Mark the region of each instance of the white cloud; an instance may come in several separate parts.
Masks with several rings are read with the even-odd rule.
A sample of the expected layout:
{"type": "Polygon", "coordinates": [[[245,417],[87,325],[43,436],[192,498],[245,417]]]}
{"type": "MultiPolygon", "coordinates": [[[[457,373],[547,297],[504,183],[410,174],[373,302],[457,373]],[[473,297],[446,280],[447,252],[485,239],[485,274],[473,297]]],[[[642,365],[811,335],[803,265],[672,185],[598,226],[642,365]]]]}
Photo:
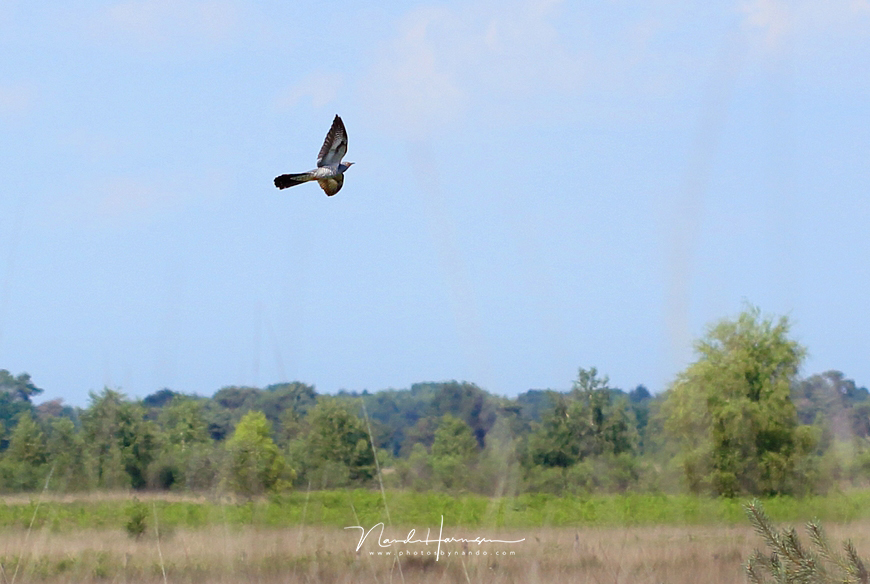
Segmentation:
{"type": "Polygon", "coordinates": [[[413,9],[398,21],[394,38],[382,48],[375,63],[361,81],[370,108],[382,119],[390,121],[396,133],[415,139],[449,125],[471,108],[475,111],[498,112],[530,98],[549,97],[556,95],[575,96],[583,91],[587,59],[565,35],[561,20],[562,0],[518,0],[494,3],[487,0],[474,4],[413,9]]]}
{"type": "Polygon", "coordinates": [[[628,99],[670,96],[680,93],[696,77],[691,74],[706,65],[705,55],[698,55],[674,46],[673,37],[686,34],[685,15],[668,7],[652,5],[642,10],[625,11],[614,17],[612,7],[582,7],[559,0],[482,0],[478,2],[414,9],[398,20],[394,37],[379,51],[374,64],[363,76],[360,84],[374,115],[392,125],[396,133],[415,139],[447,126],[467,113],[503,120],[565,119],[565,112],[576,112],[583,108],[582,98],[592,95],[610,108],[615,94],[628,99]]]}
{"type": "Polygon", "coordinates": [[[810,41],[826,38],[836,42],[848,41],[849,37],[856,35],[866,38],[870,33],[870,0],[800,0],[796,1],[776,0],[748,0],[740,3],[740,10],[743,14],[743,25],[746,30],[761,39],[766,49],[774,49],[791,48],[799,50],[814,50],[810,41]]]}
{"type": "Polygon", "coordinates": [[[465,95],[457,84],[453,73],[445,62],[443,54],[433,37],[432,29],[450,21],[451,16],[446,10],[426,9],[413,11],[400,22],[398,35],[383,52],[378,62],[364,79],[361,89],[378,118],[406,137],[420,137],[453,120],[465,104],[465,95]]]}
{"type": "Polygon", "coordinates": [[[116,179],[94,192],[94,210],[98,216],[109,221],[124,220],[150,215],[171,203],[172,195],[167,191],[140,184],[134,179],[116,179]]]}
{"type": "MultiPolygon", "coordinates": [[[[478,20],[473,31],[474,37],[466,48],[474,58],[469,61],[472,66],[465,70],[473,72],[475,78],[504,89],[525,94],[544,91],[577,93],[582,89],[587,57],[573,45],[577,44],[564,36],[557,25],[561,19],[562,2],[558,0],[505,3],[495,10],[486,5],[478,14],[465,15],[473,21],[478,20]]],[[[574,14],[572,18],[583,19],[582,14],[574,14]]],[[[461,55],[463,60],[468,59],[467,55],[461,55]]]]}
{"type": "Polygon", "coordinates": [[[43,207],[47,210],[44,219],[53,229],[58,225],[85,225],[98,228],[125,228],[147,225],[181,209],[199,195],[199,188],[207,188],[197,182],[184,180],[180,177],[158,180],[145,176],[129,175],[115,175],[69,185],[64,189],[51,193],[51,198],[43,207]],[[191,184],[197,184],[196,192],[191,191],[191,184]]]}
{"type": "Polygon", "coordinates": [[[275,104],[278,109],[290,109],[306,98],[310,99],[312,106],[316,108],[320,108],[334,101],[343,83],[343,78],[340,74],[328,73],[316,73],[307,76],[285,91],[275,100],[275,104]]]}
{"type": "Polygon", "coordinates": [[[752,31],[760,32],[762,40],[769,49],[781,44],[793,26],[793,14],[790,6],[779,0],[754,0],[743,5],[742,10],[744,14],[744,26],[752,31]]]}
{"type": "Polygon", "coordinates": [[[235,4],[228,0],[128,0],[107,6],[97,18],[95,31],[98,36],[135,45],[146,50],[161,50],[171,48],[191,50],[200,47],[218,44],[229,38],[238,19],[238,11],[235,4]]]}
{"type": "Polygon", "coordinates": [[[12,84],[8,85],[0,85],[0,118],[10,118],[19,117],[25,114],[32,107],[35,95],[33,88],[25,84],[12,84]]]}

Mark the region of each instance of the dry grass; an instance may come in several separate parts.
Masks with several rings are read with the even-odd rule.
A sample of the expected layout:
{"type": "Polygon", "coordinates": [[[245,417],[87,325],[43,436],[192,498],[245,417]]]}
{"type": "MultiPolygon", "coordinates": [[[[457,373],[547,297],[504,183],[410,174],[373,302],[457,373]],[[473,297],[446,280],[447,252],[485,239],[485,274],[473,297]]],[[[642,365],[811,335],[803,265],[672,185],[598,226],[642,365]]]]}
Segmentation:
{"type": "MultiPolygon", "coordinates": [[[[0,495],[0,504],[7,505],[25,505],[38,500],[44,503],[101,503],[109,501],[117,501],[126,502],[131,500],[132,496],[130,490],[119,490],[117,491],[97,491],[66,493],[45,492],[41,493],[21,493],[0,495]]],[[[140,500],[149,502],[153,501],[177,503],[178,502],[205,503],[215,500],[215,498],[195,493],[180,493],[160,491],[142,491],[135,493],[135,497],[140,500]]],[[[222,497],[227,501],[234,501],[233,497],[222,497]]]]}
{"type": "MultiPolygon", "coordinates": [[[[355,553],[358,531],[329,528],[233,529],[218,526],[193,531],[179,530],[161,537],[163,563],[169,583],[207,582],[222,583],[250,582],[291,584],[302,583],[436,583],[459,582],[497,584],[551,582],[568,583],[658,582],[719,584],[744,583],[743,561],[762,543],[749,525],[738,527],[640,527],[580,530],[548,528],[501,532],[481,529],[471,533],[445,529],[444,535],[509,539],[527,538],[522,544],[472,544],[468,549],[481,555],[461,556],[461,544],[443,544],[441,549],[452,554],[435,562],[432,556],[379,557],[366,553],[378,549],[372,537],[367,540],[360,554],[355,553]],[[494,551],[516,551],[514,556],[496,557],[494,551]]],[[[155,536],[133,540],[120,530],[101,530],[58,533],[45,529],[33,532],[26,545],[20,531],[0,533],[1,583],[9,583],[18,557],[22,558],[16,582],[88,583],[93,582],[141,583],[164,582],[155,536]]],[[[860,551],[870,549],[870,522],[845,526],[825,525],[832,539],[852,538],[860,551]]],[[[393,550],[428,551],[435,546],[399,545],[393,550]]],[[[384,536],[404,540],[408,530],[388,529],[384,536]]]]}

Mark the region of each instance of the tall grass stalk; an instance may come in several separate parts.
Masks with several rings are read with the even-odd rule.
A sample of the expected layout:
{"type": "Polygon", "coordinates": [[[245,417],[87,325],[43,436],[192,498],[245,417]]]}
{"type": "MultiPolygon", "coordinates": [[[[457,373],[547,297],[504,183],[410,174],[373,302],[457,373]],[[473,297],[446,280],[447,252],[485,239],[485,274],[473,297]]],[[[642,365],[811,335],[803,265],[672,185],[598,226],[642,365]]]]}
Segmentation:
{"type": "Polygon", "coordinates": [[[56,459],[46,478],[44,486],[37,499],[37,503],[27,529],[24,540],[24,544],[16,562],[16,566],[10,584],[14,584],[20,567],[22,558],[27,548],[27,544],[43,497],[48,487],[50,480],[55,468],[57,462],[56,459]]]}
{"type": "MultiPolygon", "coordinates": [[[[364,400],[361,400],[365,420],[370,440],[370,444],[372,449],[375,462],[376,470],[385,511],[387,518],[387,524],[392,527],[392,523],[383,482],[383,479],[378,459],[377,452],[374,445],[374,441],[369,418],[364,400]]],[[[405,584],[405,580],[402,568],[401,562],[396,556],[393,562],[394,566],[398,566],[401,582],[405,584]]],[[[359,521],[357,516],[358,525],[362,525],[359,521]]],[[[356,515],[355,509],[354,514],[356,515]]]]}
{"type": "Polygon", "coordinates": [[[375,446],[369,418],[364,401],[363,399],[362,406],[365,420],[370,440],[370,444],[372,449],[381,493],[388,522],[388,524],[392,526],[391,520],[384,487],[382,475],[375,446]]]}
{"type": "Polygon", "coordinates": [[[156,502],[152,502],[153,508],[154,520],[155,534],[158,553],[164,584],[167,584],[167,579],[164,561],[160,541],[160,536],[158,522],[158,516],[156,508],[156,502]]]}

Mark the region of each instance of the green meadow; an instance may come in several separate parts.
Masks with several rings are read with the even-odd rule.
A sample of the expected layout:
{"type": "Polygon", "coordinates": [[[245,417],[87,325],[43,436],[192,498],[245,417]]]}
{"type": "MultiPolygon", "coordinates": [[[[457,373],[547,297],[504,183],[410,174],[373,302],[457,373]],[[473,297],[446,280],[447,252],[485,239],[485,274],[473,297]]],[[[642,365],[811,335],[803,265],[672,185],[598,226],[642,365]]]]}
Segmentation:
{"type": "MultiPolygon", "coordinates": [[[[443,517],[445,526],[486,527],[509,529],[554,527],[608,527],[631,526],[737,525],[746,523],[744,508],[749,499],[713,498],[685,495],[626,494],[622,495],[564,496],[525,494],[514,497],[491,498],[473,494],[453,495],[404,491],[387,491],[385,501],[380,491],[359,490],[302,491],[243,502],[144,495],[141,500],[111,495],[88,495],[81,498],[6,498],[0,505],[0,528],[27,528],[57,531],[124,528],[138,504],[148,506],[148,522],[156,512],[158,524],[170,528],[198,529],[213,526],[238,526],[272,528],[311,526],[327,527],[370,526],[380,522],[390,525],[420,528],[437,527],[443,517]]],[[[822,496],[794,497],[773,497],[761,500],[774,521],[800,523],[813,519],[839,524],[870,519],[870,491],[863,490],[822,496]]]]}

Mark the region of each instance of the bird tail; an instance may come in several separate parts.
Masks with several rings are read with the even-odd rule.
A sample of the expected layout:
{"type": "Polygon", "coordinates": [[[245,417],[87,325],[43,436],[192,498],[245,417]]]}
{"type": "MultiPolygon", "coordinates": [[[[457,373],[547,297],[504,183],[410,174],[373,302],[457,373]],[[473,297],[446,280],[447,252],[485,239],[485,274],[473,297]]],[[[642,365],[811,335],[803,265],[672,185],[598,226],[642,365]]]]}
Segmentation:
{"type": "Polygon", "coordinates": [[[274,183],[277,188],[283,189],[298,185],[315,179],[309,171],[308,173],[286,174],[279,176],[274,179],[274,183]]]}

